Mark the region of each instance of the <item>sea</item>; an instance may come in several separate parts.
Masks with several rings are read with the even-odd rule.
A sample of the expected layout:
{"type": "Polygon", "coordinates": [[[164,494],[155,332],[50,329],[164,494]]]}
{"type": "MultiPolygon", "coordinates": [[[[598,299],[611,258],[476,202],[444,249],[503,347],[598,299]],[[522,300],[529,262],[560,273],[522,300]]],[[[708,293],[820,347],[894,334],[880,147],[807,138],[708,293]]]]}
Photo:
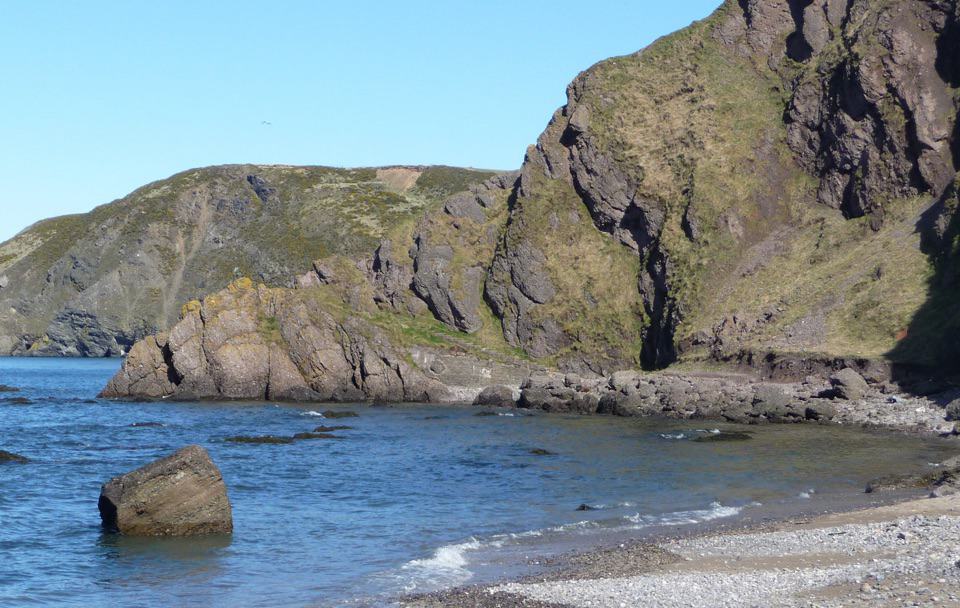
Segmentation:
{"type": "Polygon", "coordinates": [[[861,497],[866,482],[879,475],[925,469],[948,455],[949,446],[935,440],[835,426],[787,425],[736,427],[704,421],[588,417],[444,405],[235,403],[229,402],[136,402],[99,399],[96,395],[120,366],[120,360],[0,358],[0,383],[21,389],[0,394],[0,449],[28,457],[28,464],[0,463],[0,606],[389,606],[400,596],[536,573],[551,556],[641,537],[655,530],[682,531],[700,526],[762,519],[771,513],[829,508],[841,497],[861,497]],[[127,537],[102,530],[97,504],[102,483],[193,443],[205,447],[223,473],[233,510],[233,535],[170,539],[127,537]],[[231,436],[291,436],[323,425],[350,425],[333,438],[276,445],[228,442],[231,436]],[[740,441],[699,441],[727,430],[748,430],[751,439],[740,441]],[[324,411],[355,412],[357,417],[329,419],[324,411]]]}

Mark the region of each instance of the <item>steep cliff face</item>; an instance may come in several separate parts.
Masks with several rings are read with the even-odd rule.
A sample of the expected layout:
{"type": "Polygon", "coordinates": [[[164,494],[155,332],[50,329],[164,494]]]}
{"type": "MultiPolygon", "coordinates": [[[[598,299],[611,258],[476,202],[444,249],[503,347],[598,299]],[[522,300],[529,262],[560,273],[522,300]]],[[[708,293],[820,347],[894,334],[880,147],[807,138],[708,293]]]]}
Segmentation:
{"type": "MultiPolygon", "coordinates": [[[[645,367],[661,367],[706,346],[722,356],[740,349],[769,347],[817,352],[841,351],[867,338],[867,356],[878,356],[891,347],[922,299],[928,264],[911,224],[919,212],[951,182],[960,162],[957,152],[957,2],[829,0],[809,1],[745,0],[727,3],[709,18],[634,55],[604,61],[580,75],[568,89],[568,104],[559,110],[527,158],[511,225],[495,259],[486,294],[502,319],[507,340],[539,356],[561,354],[579,336],[540,311],[553,305],[558,272],[545,264],[570,246],[553,238],[542,221],[526,221],[537,198],[560,199],[562,190],[576,193],[597,227],[633,251],[641,266],[634,279],[642,302],[642,339],[631,342],[645,367]],[[908,248],[915,256],[891,251],[888,262],[905,262],[912,279],[898,268],[876,279],[885,292],[896,277],[910,301],[847,301],[848,292],[878,267],[819,268],[826,263],[853,260],[866,249],[879,258],[891,248],[908,248]],[[813,267],[772,286],[756,276],[767,268],[792,271],[802,257],[813,267]],[[824,277],[835,282],[826,301],[806,293],[824,277]],[[830,253],[805,237],[826,231],[834,232],[830,253]],[[861,223],[842,226],[844,218],[865,217],[874,233],[850,235],[861,223]],[[805,337],[794,326],[807,324],[818,327],[805,337]],[[897,227],[883,231],[884,218],[897,227]],[[545,233],[549,242],[533,243],[545,233]]],[[[632,277],[628,265],[613,266],[623,290],[632,277]]],[[[575,361],[561,357],[561,366],[577,366],[575,361]]],[[[580,276],[592,276],[585,261],[580,276]]],[[[593,238],[587,230],[576,238],[593,238]]]]}
{"type": "MultiPolygon", "coordinates": [[[[108,395],[437,399],[436,381],[443,382],[443,358],[457,352],[484,370],[470,384],[516,369],[543,367],[602,374],[630,367],[660,368],[677,361],[751,361],[774,352],[816,358],[888,359],[894,363],[936,365],[956,351],[936,328],[956,328],[957,172],[960,167],[960,38],[957,0],[729,0],[708,18],[633,55],[606,60],[579,75],[518,174],[502,175],[461,189],[434,206],[418,207],[360,255],[331,250],[296,280],[297,290],[255,288],[252,295],[193,305],[173,331],[137,345],[108,395]],[[264,317],[282,338],[266,344],[252,328],[264,317]],[[238,325],[225,333],[217,319],[235,318],[238,325]]],[[[260,200],[270,200],[269,188],[250,182],[260,200]]]]}
{"type": "Polygon", "coordinates": [[[0,246],[0,354],[114,355],[131,346],[134,341],[176,322],[182,302],[222,288],[237,277],[247,276],[273,286],[290,286],[294,275],[302,272],[315,259],[334,254],[366,256],[387,233],[414,222],[423,211],[434,207],[447,196],[488,177],[491,173],[440,167],[401,167],[353,170],[312,167],[227,166],[188,171],[144,187],[125,198],[85,214],[45,220],[0,246]]]}

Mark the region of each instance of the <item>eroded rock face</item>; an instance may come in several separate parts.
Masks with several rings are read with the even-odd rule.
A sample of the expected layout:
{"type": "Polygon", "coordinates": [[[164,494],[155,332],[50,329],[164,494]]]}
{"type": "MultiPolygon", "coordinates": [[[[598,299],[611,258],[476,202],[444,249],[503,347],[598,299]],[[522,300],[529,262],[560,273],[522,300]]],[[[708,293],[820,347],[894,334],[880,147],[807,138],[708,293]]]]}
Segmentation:
{"type": "Polygon", "coordinates": [[[136,344],[119,372],[101,394],[105,397],[161,397],[252,400],[327,401],[381,400],[394,401],[444,401],[448,392],[441,383],[424,375],[407,361],[381,330],[343,311],[339,319],[310,289],[288,290],[254,287],[251,282],[238,281],[222,292],[186,306],[183,318],[168,334],[160,334],[136,344]]]}
{"type": "Polygon", "coordinates": [[[954,176],[957,160],[950,141],[956,125],[957,103],[950,91],[955,76],[950,68],[960,42],[955,30],[957,7],[956,2],[909,2],[878,3],[865,0],[854,0],[844,12],[832,3],[814,2],[804,12],[799,37],[810,50],[794,58],[817,69],[807,69],[796,79],[788,112],[788,141],[801,163],[821,180],[817,199],[854,217],[874,213],[882,215],[882,200],[926,193],[939,194],[954,176]]]}
{"type": "Polygon", "coordinates": [[[221,473],[202,446],[187,446],[171,455],[109,481],[102,488],[98,506],[105,529],[133,536],[183,536],[213,534],[227,534],[233,531],[232,510],[221,473]]]}
{"type": "Polygon", "coordinates": [[[426,216],[419,225],[411,252],[414,261],[412,283],[413,292],[425,302],[436,319],[451,327],[472,334],[482,328],[483,287],[506,211],[506,199],[512,190],[517,178],[517,174],[504,174],[447,199],[442,214],[426,216]]]}

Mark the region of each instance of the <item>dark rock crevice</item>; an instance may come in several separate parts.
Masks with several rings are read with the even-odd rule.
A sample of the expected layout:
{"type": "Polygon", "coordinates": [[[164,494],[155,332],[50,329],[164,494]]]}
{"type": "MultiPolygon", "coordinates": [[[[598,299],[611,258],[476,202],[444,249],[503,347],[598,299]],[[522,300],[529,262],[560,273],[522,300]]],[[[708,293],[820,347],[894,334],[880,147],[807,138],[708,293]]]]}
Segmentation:
{"type": "MultiPolygon", "coordinates": [[[[956,70],[954,57],[957,53],[951,19],[938,37],[929,33],[942,27],[949,2],[929,6],[913,4],[898,11],[888,7],[875,7],[862,0],[850,0],[845,7],[840,41],[842,51],[839,61],[834,54],[814,57],[811,66],[789,85],[792,91],[786,117],[789,144],[802,166],[819,179],[818,201],[842,211],[846,217],[883,216],[882,201],[926,193],[938,195],[955,169],[957,155],[949,150],[952,117],[945,123],[944,109],[952,105],[947,88],[956,70]],[[864,48],[871,48],[877,52],[864,56],[864,48]],[[855,12],[858,26],[849,25],[855,12]]],[[[808,17],[820,9],[814,3],[803,12],[808,17]]]]}
{"type": "Polygon", "coordinates": [[[791,0],[788,2],[791,15],[795,25],[795,31],[787,37],[786,50],[787,56],[795,61],[804,62],[810,59],[813,55],[814,49],[804,36],[804,12],[806,8],[812,4],[813,0],[791,0]]]}

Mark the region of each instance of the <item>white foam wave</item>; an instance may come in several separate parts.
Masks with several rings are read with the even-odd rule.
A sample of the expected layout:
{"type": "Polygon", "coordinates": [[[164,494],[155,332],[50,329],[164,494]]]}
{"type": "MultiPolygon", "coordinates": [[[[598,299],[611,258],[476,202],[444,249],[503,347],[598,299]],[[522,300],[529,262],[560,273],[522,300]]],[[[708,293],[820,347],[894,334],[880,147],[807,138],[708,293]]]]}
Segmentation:
{"type": "Polygon", "coordinates": [[[410,592],[420,589],[432,589],[463,584],[471,578],[473,573],[468,569],[469,561],[466,553],[488,547],[497,547],[502,545],[502,541],[494,541],[483,543],[478,539],[471,537],[468,541],[439,547],[430,557],[412,560],[406,563],[401,569],[407,573],[408,581],[405,585],[405,591],[410,592]]]}
{"type": "Polygon", "coordinates": [[[301,412],[300,416],[306,416],[319,417],[323,418],[325,416],[320,412],[319,412],[311,410],[309,411],[301,412]]]}
{"type": "MultiPolygon", "coordinates": [[[[483,541],[473,537],[464,542],[441,546],[431,556],[410,561],[401,567],[404,592],[408,593],[453,587],[464,584],[473,577],[470,567],[470,553],[513,546],[525,539],[538,538],[555,534],[584,534],[599,530],[639,529],[657,525],[678,525],[700,523],[736,515],[744,508],[726,506],[714,501],[707,509],[683,511],[649,516],[637,514],[617,520],[629,522],[627,526],[610,526],[611,520],[604,522],[585,520],[541,529],[494,535],[483,541]]],[[[621,502],[617,506],[634,506],[629,502],[621,502]]]]}
{"type": "Polygon", "coordinates": [[[671,434],[667,433],[661,433],[659,436],[664,439],[671,440],[681,440],[686,438],[686,434],[682,433],[671,434]]]}
{"type": "Polygon", "coordinates": [[[673,512],[659,515],[648,515],[636,514],[625,518],[640,527],[646,527],[658,525],[680,525],[701,523],[727,517],[735,516],[742,511],[743,507],[724,506],[718,502],[714,502],[706,509],[673,512]]]}

